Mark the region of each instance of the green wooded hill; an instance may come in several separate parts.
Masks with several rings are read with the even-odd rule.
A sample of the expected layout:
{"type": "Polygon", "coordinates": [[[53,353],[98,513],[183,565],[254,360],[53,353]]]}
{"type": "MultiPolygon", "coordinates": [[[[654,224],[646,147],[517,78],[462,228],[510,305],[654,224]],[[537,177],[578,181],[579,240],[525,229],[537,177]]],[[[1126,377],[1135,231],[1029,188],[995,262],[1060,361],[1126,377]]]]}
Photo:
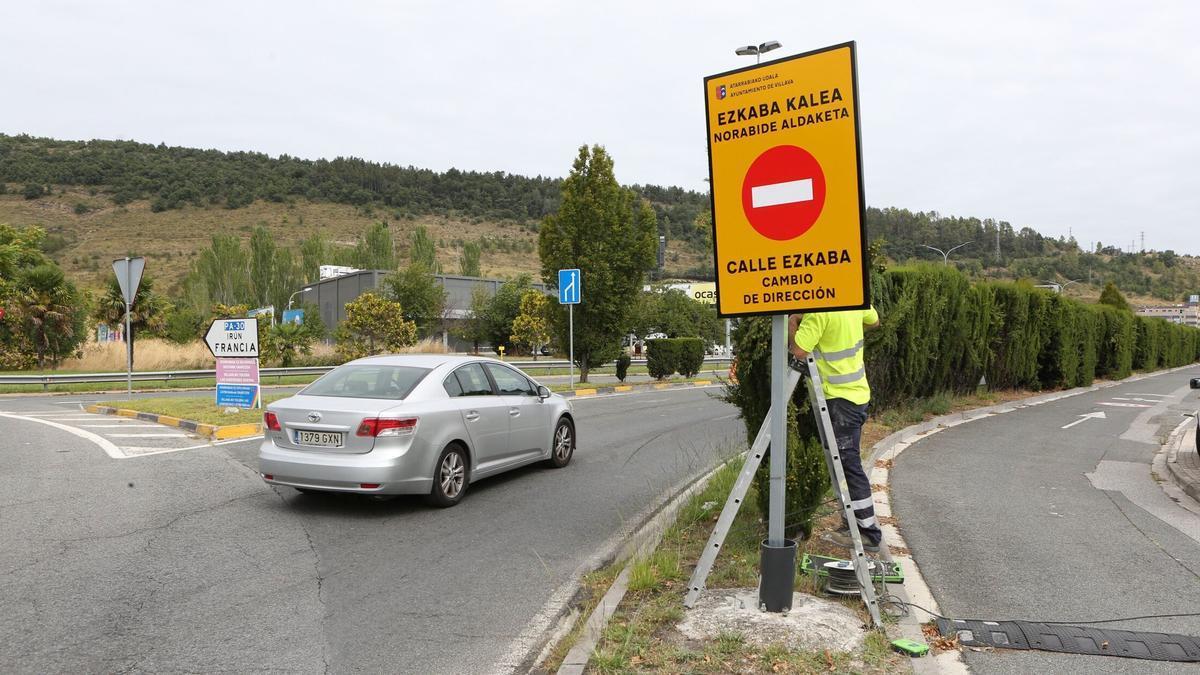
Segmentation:
{"type": "MultiPolygon", "coordinates": [[[[149,255],[166,288],[183,277],[194,254],[206,246],[214,232],[247,236],[253,227],[264,224],[278,241],[298,241],[320,230],[339,243],[352,243],[372,222],[388,222],[399,243],[417,226],[428,228],[438,244],[437,258],[445,270],[455,270],[464,242],[478,242],[484,250],[483,271],[487,275],[540,274],[539,264],[532,252],[541,219],[559,208],[561,179],[452,169],[442,172],[348,158],[313,160],[248,152],[227,152],[122,141],[70,141],[0,134],[0,222],[45,227],[47,251],[74,277],[95,286],[111,257],[134,253],[149,255]]],[[[1068,289],[1076,296],[1096,298],[1105,282],[1112,281],[1135,302],[1176,301],[1200,290],[1200,259],[1167,251],[1129,253],[1098,243],[1086,252],[1072,239],[1053,238],[1000,221],[891,208],[869,208],[867,215],[869,237],[880,242],[882,251],[892,262],[937,261],[942,257],[921,244],[947,249],[965,241],[974,242],[954,252],[951,263],[973,278],[1066,282],[1079,280],[1068,289]],[[998,233],[1001,255],[995,253],[998,233]]],[[[651,203],[668,244],[665,277],[712,279],[707,194],[677,188],[636,184],[633,188],[651,203]]]]}
{"type": "Polygon", "coordinates": [[[1037,283],[1078,281],[1089,289],[1082,295],[1098,296],[1098,289],[1111,280],[1123,292],[1140,299],[1178,302],[1200,292],[1200,259],[1167,251],[1126,252],[1117,247],[1097,242],[1088,250],[1083,250],[1074,239],[1047,237],[1028,227],[1016,229],[1008,222],[967,217],[944,216],[934,212],[915,212],[894,208],[869,208],[867,216],[870,237],[883,240],[882,251],[893,260],[903,262],[929,261],[942,262],[941,254],[921,246],[926,245],[946,250],[966,242],[973,242],[951,253],[951,263],[974,278],[1005,279],[1026,279],[1037,283]]]}

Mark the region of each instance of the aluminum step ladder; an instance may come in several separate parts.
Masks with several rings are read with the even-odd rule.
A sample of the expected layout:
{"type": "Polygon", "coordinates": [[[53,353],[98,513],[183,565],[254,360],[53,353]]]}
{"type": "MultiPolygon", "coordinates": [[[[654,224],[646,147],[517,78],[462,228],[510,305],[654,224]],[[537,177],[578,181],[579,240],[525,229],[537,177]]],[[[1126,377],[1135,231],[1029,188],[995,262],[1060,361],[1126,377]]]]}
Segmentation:
{"type": "MultiPolygon", "coordinates": [[[[810,403],[818,425],[830,480],[838,499],[853,542],[853,562],[862,600],[867,607],[875,627],[883,628],[880,611],[869,567],[870,563],[863,550],[861,537],[854,514],[836,442],[829,443],[835,436],[814,355],[809,355],[805,364],[809,375],[807,383],[810,403]]],[[[725,504],[688,584],[688,590],[684,600],[685,607],[693,607],[704,589],[706,580],[736,516],[756,472],[770,444],[770,421],[773,409],[767,415],[748,453],[743,467],[728,496],[725,504]]],[[[788,369],[785,400],[790,400],[802,374],[794,360],[792,367],[788,369]]]]}

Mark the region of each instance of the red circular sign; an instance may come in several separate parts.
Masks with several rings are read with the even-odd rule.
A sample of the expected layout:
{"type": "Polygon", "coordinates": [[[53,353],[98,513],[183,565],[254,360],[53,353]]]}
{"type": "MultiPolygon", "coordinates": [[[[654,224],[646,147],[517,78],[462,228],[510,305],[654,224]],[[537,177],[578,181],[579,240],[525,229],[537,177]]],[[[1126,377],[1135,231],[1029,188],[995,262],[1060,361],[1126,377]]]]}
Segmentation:
{"type": "Polygon", "coordinates": [[[756,158],[747,171],[742,188],[742,202],[745,215],[756,231],[773,240],[784,241],[796,238],[809,230],[822,212],[826,194],[825,178],[820,165],[810,153],[800,147],[789,145],[781,145],[769,149],[756,158]]]}

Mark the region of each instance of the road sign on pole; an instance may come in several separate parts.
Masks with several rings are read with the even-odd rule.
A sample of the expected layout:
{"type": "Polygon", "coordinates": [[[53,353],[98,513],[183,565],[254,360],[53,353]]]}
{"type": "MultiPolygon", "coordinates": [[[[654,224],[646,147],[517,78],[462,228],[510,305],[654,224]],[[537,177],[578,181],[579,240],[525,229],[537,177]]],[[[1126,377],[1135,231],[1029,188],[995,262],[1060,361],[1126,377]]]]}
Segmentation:
{"type": "Polygon", "coordinates": [[[568,305],[569,323],[569,387],[574,390],[573,331],[573,305],[581,303],[581,285],[582,281],[580,269],[563,269],[558,272],[559,303],[568,305]]]}
{"type": "Polygon", "coordinates": [[[559,300],[560,304],[579,304],[581,301],[581,273],[579,269],[564,269],[558,271],[558,278],[559,300]]]}
{"type": "Polygon", "coordinates": [[[127,396],[132,399],[132,377],[133,344],[131,328],[131,308],[137,293],[145,266],[145,257],[127,257],[122,259],[114,260],[112,266],[120,288],[125,305],[125,337],[127,357],[127,396]]]}
{"type": "Polygon", "coordinates": [[[217,319],[212,322],[206,334],[205,341],[212,354],[218,358],[259,358],[258,321],[252,318],[237,318],[235,319],[217,319]]]}
{"type": "Polygon", "coordinates": [[[705,86],[718,311],[724,317],[868,307],[868,271],[859,133],[855,46],[853,42],[705,78],[705,86]]]}
{"type": "Polygon", "coordinates": [[[785,538],[784,516],[787,445],[786,404],[788,396],[788,313],[869,307],[865,216],[859,136],[855,46],[852,42],[704,78],[710,169],[717,312],[721,316],[772,315],[771,372],[770,457],[768,536],[761,547],[759,603],[772,613],[790,609],[795,568],[796,542],[785,538]]]}

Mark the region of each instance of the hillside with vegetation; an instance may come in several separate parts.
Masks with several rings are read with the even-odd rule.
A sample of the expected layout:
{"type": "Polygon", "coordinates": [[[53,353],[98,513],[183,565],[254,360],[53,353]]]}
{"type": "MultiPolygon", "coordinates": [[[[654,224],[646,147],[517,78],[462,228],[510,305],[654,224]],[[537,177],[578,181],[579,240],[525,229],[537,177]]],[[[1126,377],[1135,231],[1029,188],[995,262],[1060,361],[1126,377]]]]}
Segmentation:
{"type": "MultiPolygon", "coordinates": [[[[99,284],[110,259],[132,253],[148,256],[163,283],[172,288],[184,278],[193,257],[216,234],[231,234],[245,239],[260,224],[279,242],[298,242],[319,232],[336,247],[351,248],[368,227],[384,222],[400,247],[422,226],[435,240],[437,261],[446,272],[456,272],[465,247],[473,243],[481,248],[481,273],[501,277],[540,272],[535,253],[539,223],[559,207],[561,179],[451,170],[441,172],[347,158],[316,160],[242,152],[225,152],[120,141],[67,141],[0,134],[0,221],[16,226],[37,225],[48,232],[43,245],[73,278],[91,286],[99,284]]],[[[632,186],[655,210],[660,235],[669,238],[665,275],[687,277],[703,264],[707,243],[704,231],[694,223],[707,206],[707,195],[671,187],[632,186]]]]}
{"type": "MultiPolygon", "coordinates": [[[[386,226],[400,259],[409,258],[408,245],[419,230],[433,242],[436,266],[446,273],[459,272],[477,257],[479,274],[502,278],[541,273],[535,249],[540,225],[560,205],[562,179],[455,170],[440,172],[350,158],[312,160],[245,152],[226,152],[121,141],[69,141],[0,134],[0,223],[45,229],[42,248],[74,281],[91,288],[103,286],[110,259],[128,254],[146,255],[161,289],[180,292],[201,251],[212,246],[213,235],[232,236],[248,244],[252,232],[261,226],[279,246],[292,246],[319,236],[324,264],[362,264],[360,244],[369,228],[386,226]]],[[[1178,302],[1200,291],[1200,259],[1167,251],[1130,252],[1098,242],[1083,248],[1073,239],[1054,238],[1002,221],[889,208],[867,209],[868,234],[892,263],[942,260],[940,254],[924,246],[946,249],[971,241],[951,255],[951,264],[975,279],[1064,284],[1069,295],[1096,300],[1104,284],[1111,281],[1136,304],[1178,302]]],[[[713,278],[707,195],[679,188],[635,185],[632,189],[652,204],[659,234],[667,238],[667,256],[660,277],[705,280],[713,278]]],[[[287,281],[302,284],[316,277],[316,258],[308,259],[287,281]]]]}

